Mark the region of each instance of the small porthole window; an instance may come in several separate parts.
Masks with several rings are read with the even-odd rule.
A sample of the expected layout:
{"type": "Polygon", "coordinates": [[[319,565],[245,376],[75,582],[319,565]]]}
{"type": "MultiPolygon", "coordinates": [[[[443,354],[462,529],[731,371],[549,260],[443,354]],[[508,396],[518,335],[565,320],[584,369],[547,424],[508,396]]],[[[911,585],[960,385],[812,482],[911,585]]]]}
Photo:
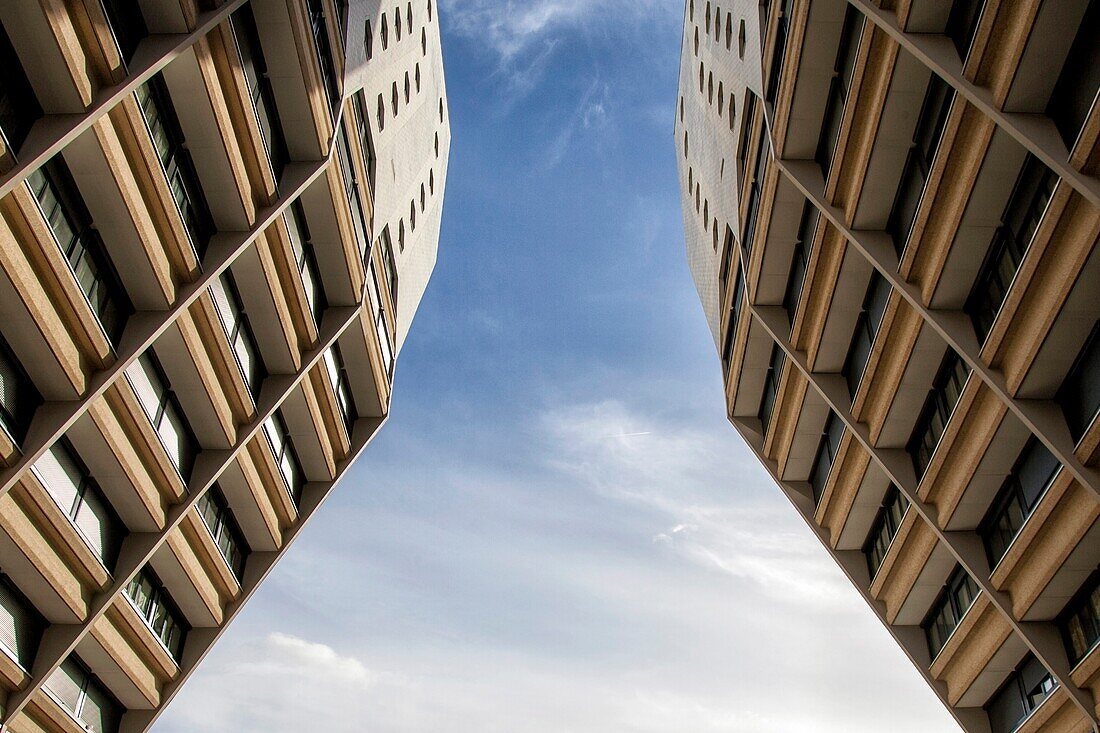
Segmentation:
{"type": "Polygon", "coordinates": [[[744,19],[741,19],[739,26],[738,37],[738,48],[739,58],[743,61],[745,52],[746,40],[746,25],[744,19]]]}
{"type": "Polygon", "coordinates": [[[722,82],[720,82],[718,88],[717,102],[718,106],[718,113],[720,117],[723,115],[724,105],[724,86],[722,82]]]}
{"type": "Polygon", "coordinates": [[[730,131],[736,131],[736,119],[735,96],[732,92],[729,98],[729,111],[730,131]]]}
{"type": "Polygon", "coordinates": [[[384,129],[385,111],[384,98],[382,94],[379,94],[377,101],[377,116],[378,128],[380,132],[384,129]]]}
{"type": "Polygon", "coordinates": [[[429,177],[429,190],[430,194],[434,196],[434,169],[431,169],[429,177]]]}
{"type": "Polygon", "coordinates": [[[373,42],[372,25],[370,19],[368,19],[365,24],[365,30],[364,34],[366,59],[371,61],[373,54],[373,42]]]}
{"type": "Polygon", "coordinates": [[[441,123],[444,121],[444,110],[443,101],[444,100],[440,99],[439,104],[439,119],[441,123]]]}
{"type": "Polygon", "coordinates": [[[400,42],[402,35],[402,19],[400,9],[401,8],[397,7],[394,10],[394,24],[396,40],[400,42]]]}
{"type": "Polygon", "coordinates": [[[694,181],[693,176],[693,169],[689,166],[688,185],[687,185],[689,196],[693,186],[694,181]]]}
{"type": "Polygon", "coordinates": [[[712,104],[714,95],[713,73],[708,73],[708,104],[712,104]]]}
{"type": "Polygon", "coordinates": [[[700,187],[698,183],[696,183],[695,192],[695,202],[697,214],[700,210],[701,201],[700,194],[700,187]]]}
{"type": "Polygon", "coordinates": [[[424,184],[421,184],[420,191],[420,208],[423,213],[426,205],[426,197],[425,188],[424,184]]]}
{"type": "Polygon", "coordinates": [[[380,32],[381,43],[384,51],[388,48],[388,42],[389,38],[388,33],[388,28],[387,17],[384,12],[381,17],[380,32]]]}
{"type": "Polygon", "coordinates": [[[405,247],[405,228],[404,221],[400,219],[399,226],[398,237],[399,251],[403,251],[405,247]]]}
{"type": "Polygon", "coordinates": [[[689,21],[694,23],[694,0],[690,0],[689,5],[689,21]]]}
{"type": "Polygon", "coordinates": [[[720,41],[721,37],[721,11],[720,6],[716,6],[715,12],[714,27],[714,32],[716,40],[720,41]]]}
{"type": "Polygon", "coordinates": [[[421,41],[422,47],[422,55],[426,56],[427,39],[426,34],[426,30],[422,29],[421,41]]]}
{"type": "Polygon", "coordinates": [[[704,199],[703,212],[703,220],[704,228],[708,227],[709,219],[709,201],[704,199]]]}
{"type": "Polygon", "coordinates": [[[714,252],[718,252],[719,236],[719,228],[716,219],[713,225],[712,244],[714,252]]]}
{"type": "Polygon", "coordinates": [[[428,21],[431,22],[432,18],[432,0],[427,0],[427,13],[428,21]]]}
{"type": "Polygon", "coordinates": [[[732,13],[727,13],[726,28],[726,47],[727,51],[731,50],[733,37],[733,28],[732,13]]]}
{"type": "Polygon", "coordinates": [[[408,28],[410,33],[412,32],[414,25],[413,20],[413,16],[412,5],[410,1],[407,6],[406,16],[408,28]]]}
{"type": "Polygon", "coordinates": [[[704,91],[705,72],[703,63],[700,61],[699,70],[699,89],[701,95],[704,91]]]}
{"type": "Polygon", "coordinates": [[[391,97],[392,105],[392,113],[395,118],[398,112],[399,98],[399,94],[397,82],[393,82],[392,87],[391,97]]]}
{"type": "Polygon", "coordinates": [[[684,99],[681,95],[679,102],[679,115],[681,123],[685,122],[684,121],[684,99]]]}
{"type": "Polygon", "coordinates": [[[434,136],[434,147],[435,157],[438,158],[439,154],[439,136],[437,131],[434,136]]]}
{"type": "Polygon", "coordinates": [[[711,31],[711,4],[708,2],[706,6],[705,13],[705,27],[707,35],[709,36],[711,31]]]}
{"type": "Polygon", "coordinates": [[[408,72],[406,72],[404,78],[404,93],[405,103],[408,104],[410,100],[411,89],[410,78],[408,72]]]}
{"type": "Polygon", "coordinates": [[[416,92],[419,94],[421,90],[421,74],[419,64],[418,62],[415,66],[415,84],[416,92]]]}
{"type": "Polygon", "coordinates": [[[695,27],[694,34],[694,53],[698,58],[699,52],[699,43],[700,45],[699,36],[699,32],[698,27],[695,27]]]}
{"type": "Polygon", "coordinates": [[[410,226],[412,231],[415,231],[416,225],[416,208],[415,201],[410,201],[410,226]]]}
{"type": "Polygon", "coordinates": [[[685,129],[684,136],[684,156],[686,160],[689,155],[689,148],[688,146],[689,142],[688,133],[685,129]]]}

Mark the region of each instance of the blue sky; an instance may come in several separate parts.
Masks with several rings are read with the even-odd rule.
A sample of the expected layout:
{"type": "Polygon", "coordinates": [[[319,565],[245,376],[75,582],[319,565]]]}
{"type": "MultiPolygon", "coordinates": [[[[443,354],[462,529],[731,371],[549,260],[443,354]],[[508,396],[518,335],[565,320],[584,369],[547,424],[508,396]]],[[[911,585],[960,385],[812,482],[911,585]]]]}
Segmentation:
{"type": "Polygon", "coordinates": [[[163,733],[315,730],[337,733],[462,733],[929,732],[958,730],[919,677],[795,515],[726,422],[717,358],[686,265],[672,134],[683,7],[679,0],[452,0],[440,2],[453,141],[438,265],[399,361],[392,417],[383,431],[157,725],[163,733]]]}

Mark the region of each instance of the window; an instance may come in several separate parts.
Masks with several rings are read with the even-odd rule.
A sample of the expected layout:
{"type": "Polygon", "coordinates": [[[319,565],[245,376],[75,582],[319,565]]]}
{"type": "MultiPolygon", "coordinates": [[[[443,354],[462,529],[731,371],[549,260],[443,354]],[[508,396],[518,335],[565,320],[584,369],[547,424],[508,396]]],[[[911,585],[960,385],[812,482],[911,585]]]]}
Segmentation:
{"type": "Polygon", "coordinates": [[[427,11],[428,21],[431,22],[432,18],[432,0],[427,0],[427,11]]]}
{"type": "Polygon", "coordinates": [[[976,583],[962,567],[957,565],[922,624],[928,642],[931,659],[935,659],[973,603],[980,591],[976,583]]]}
{"type": "Polygon", "coordinates": [[[970,369],[954,351],[949,349],[938,371],[907,446],[907,450],[911,456],[918,479],[922,477],[936,449],[956,404],[970,375],[970,369]]]}
{"type": "Polygon", "coordinates": [[[305,481],[300,462],[287,426],[280,409],[264,422],[263,427],[280,472],[284,480],[285,486],[296,506],[300,504],[303,489],[305,481]]]}
{"type": "MultiPolygon", "coordinates": [[[[305,0],[318,61],[323,85],[330,105],[330,110],[334,116],[341,100],[339,83],[335,68],[322,0],[305,0]]],[[[386,48],[386,38],[385,19],[383,15],[383,48],[386,48]]]]}
{"type": "Polygon", "coordinates": [[[373,32],[371,20],[368,18],[365,23],[365,27],[364,34],[366,59],[369,61],[373,59],[373,32]]]}
{"type": "Polygon", "coordinates": [[[131,581],[124,590],[127,596],[149,627],[175,660],[181,660],[187,626],[182,615],[171,599],[164,585],[147,565],[131,581]]]}
{"type": "Polygon", "coordinates": [[[745,283],[743,272],[739,269],[737,275],[731,306],[723,351],[723,372],[728,378],[732,362],[735,338],[739,320],[745,288],[745,283]]]}
{"type": "Polygon", "coordinates": [[[71,655],[45,682],[44,687],[59,704],[90,733],[117,733],[120,725],[123,709],[102,684],[75,655],[71,655]]]}
{"type": "Polygon", "coordinates": [[[891,485],[887,490],[880,508],[873,522],[862,549],[867,559],[870,579],[873,582],[882,563],[900,527],[909,506],[909,501],[897,490],[896,486],[891,485]]]}
{"type": "Polygon", "coordinates": [[[294,255],[296,267],[300,276],[309,309],[315,324],[319,326],[322,312],[327,306],[327,300],[315,256],[308,225],[300,199],[296,199],[287,211],[286,217],[292,250],[294,255]]]}
{"type": "Polygon", "coordinates": [[[324,355],[325,364],[335,395],[337,404],[349,436],[357,415],[350,383],[346,367],[338,344],[334,344],[324,355]]]}
{"type": "Polygon", "coordinates": [[[385,306],[381,300],[378,274],[373,260],[371,260],[369,276],[367,280],[367,287],[373,315],[377,341],[382,355],[383,367],[387,375],[392,378],[394,363],[394,359],[389,326],[385,310],[385,306]]]}
{"type": "Polygon", "coordinates": [[[197,452],[197,443],[176,397],[171,389],[158,360],[151,350],[147,350],[127,368],[126,375],[136,395],[173,464],[185,482],[189,478],[197,452]]]}
{"type": "Polygon", "coordinates": [[[776,34],[768,79],[766,98],[768,102],[774,105],[776,101],[784,63],[789,32],[790,16],[790,0],[782,0],[779,7],[779,17],[777,23],[776,34]]]}
{"type": "Polygon", "coordinates": [[[337,139],[337,153],[346,196],[351,211],[358,249],[363,257],[367,254],[368,247],[367,225],[363,206],[358,174],[353,163],[353,159],[347,134],[347,125],[342,125],[337,139]]]}
{"type": "Polygon", "coordinates": [[[820,502],[834,463],[837,457],[845,430],[843,422],[830,410],[824,426],[809,480],[812,487],[815,505],[820,502]]]}
{"type": "Polygon", "coordinates": [[[8,434],[17,445],[21,444],[25,437],[35,411],[42,402],[42,397],[30,379],[22,365],[12,352],[4,339],[0,336],[0,422],[8,434]]]}
{"type": "Polygon", "coordinates": [[[874,270],[864,299],[862,309],[858,316],[854,332],[843,368],[850,396],[854,397],[866,368],[875,340],[879,331],[892,290],[889,282],[874,270]]]}
{"type": "Polygon", "coordinates": [[[727,225],[723,248],[721,251],[722,261],[719,276],[720,293],[723,297],[728,287],[728,280],[729,272],[733,259],[735,241],[735,237],[731,227],[727,225]]]}
{"type": "Polygon", "coordinates": [[[1037,440],[1032,438],[1025,447],[979,527],[991,569],[995,567],[1003,556],[1022,527],[1039,502],[1060,468],[1060,462],[1037,440]]]}
{"type": "Polygon", "coordinates": [[[404,100],[406,105],[410,104],[411,94],[411,90],[410,77],[408,72],[406,70],[404,77],[404,100]]]}
{"type": "Polygon", "coordinates": [[[949,85],[938,76],[933,73],[924,99],[911,146],[903,170],[893,205],[887,221],[886,230],[891,235],[896,251],[900,256],[905,247],[946,122],[954,95],[949,85]]]}
{"type": "Polygon", "coordinates": [[[71,267],[74,276],[109,339],[117,344],[128,316],[132,310],[129,300],[108,257],[104,246],[65,163],[59,155],[27,176],[27,183],[63,254],[71,267]]]}
{"type": "Polygon", "coordinates": [[[1011,733],[1019,728],[1021,723],[1033,713],[1055,688],[1056,684],[1051,675],[1038,659],[1030,651],[1017,668],[1011,674],[1000,690],[992,697],[985,707],[989,717],[991,733],[1011,733]]]}
{"type": "Polygon", "coordinates": [[[975,283],[964,309],[969,314],[980,342],[984,341],[994,323],[1025,253],[1028,248],[1058,181],[1058,177],[1034,156],[1028,154],[1002,217],[975,283]]]}
{"type": "Polygon", "coordinates": [[[16,662],[27,672],[31,669],[41,636],[47,625],[45,620],[11,582],[7,576],[0,572],[0,650],[16,662]]]}
{"type": "Polygon", "coordinates": [[[983,6],[985,0],[954,0],[950,12],[945,30],[945,34],[952,40],[961,60],[965,62],[977,28],[983,6]]]}
{"type": "Polygon", "coordinates": [[[389,38],[388,31],[388,27],[386,13],[382,13],[381,18],[381,41],[383,50],[387,50],[389,38]]]}
{"type": "Polygon", "coordinates": [[[0,129],[10,150],[17,154],[35,121],[42,115],[42,110],[16,53],[4,28],[0,25],[0,67],[5,71],[0,77],[0,129]]]}
{"type": "Polygon", "coordinates": [[[379,132],[383,131],[385,126],[385,109],[384,98],[382,94],[379,94],[377,100],[377,121],[379,132]]]}
{"type": "Polygon", "coordinates": [[[215,227],[192,157],[186,147],[182,130],[162,75],[158,74],[137,89],[136,95],[167,180],[169,189],[198,259],[202,259],[215,227]]]}
{"type": "Polygon", "coordinates": [[[759,215],[759,210],[766,167],[770,153],[770,141],[765,127],[761,126],[759,137],[755,167],[750,185],[748,210],[746,216],[746,229],[741,243],[746,255],[751,252],[759,215]]]}
{"type": "Polygon", "coordinates": [[[105,568],[110,571],[113,567],[122,543],[124,527],[86,466],[77,455],[66,438],[61,438],[48,449],[33,465],[34,474],[60,509],[69,519],[87,544],[101,560],[105,568]]]}
{"type": "Polygon", "coordinates": [[[1083,586],[1081,591],[1067,604],[1058,621],[1064,637],[1071,665],[1075,666],[1087,656],[1100,640],[1100,572],[1094,572],[1083,586]]]}
{"type": "Polygon", "coordinates": [[[394,7],[394,25],[396,40],[399,42],[402,36],[403,27],[401,11],[399,7],[394,7]]]}
{"type": "Polygon", "coordinates": [[[1071,435],[1076,443],[1080,441],[1100,411],[1100,322],[1096,322],[1074,364],[1058,391],[1056,398],[1061,407],[1071,435]]]}
{"type": "Polygon", "coordinates": [[[742,187],[744,184],[744,180],[748,174],[746,169],[748,150],[749,137],[753,123],[756,103],[756,96],[752,92],[747,90],[746,93],[747,99],[742,118],[741,130],[737,148],[738,164],[738,171],[742,179],[742,187]]]}
{"type": "Polygon", "coordinates": [[[839,46],[829,90],[815,158],[827,180],[832,158],[839,136],[844,111],[853,75],[860,36],[864,21],[862,14],[852,6],[847,5],[842,29],[839,46]]]}
{"type": "Polygon", "coordinates": [[[399,101],[399,93],[397,83],[393,81],[391,91],[391,109],[393,117],[397,118],[399,101]]]}
{"type": "Polygon", "coordinates": [[[766,374],[761,402],[758,410],[758,414],[762,427],[762,434],[766,436],[768,432],[780,382],[781,377],[785,363],[785,353],[777,344],[773,344],[772,352],[768,369],[766,374]]]}
{"type": "Polygon", "coordinates": [[[246,83],[275,179],[278,183],[289,157],[285,138],[279,117],[275,96],[269,77],[252,7],[248,3],[232,14],[231,25],[239,54],[246,83]]]}
{"type": "Polygon", "coordinates": [[[116,41],[124,59],[127,63],[131,61],[142,38],[148,34],[146,23],[140,8],[140,4],[124,0],[102,0],[101,6],[105,12],[116,41]]]}
{"type": "Polygon", "coordinates": [[[788,317],[789,323],[793,325],[808,266],[809,258],[818,221],[819,213],[817,209],[810,201],[806,200],[803,207],[798,233],[798,238],[795,244],[783,301],[788,317]]]}
{"type": "Polygon", "coordinates": [[[385,276],[385,282],[388,288],[391,301],[396,308],[398,291],[398,283],[395,266],[393,251],[388,228],[387,226],[383,231],[380,241],[381,258],[385,276]]]}
{"type": "Polygon", "coordinates": [[[1048,104],[1046,113],[1054,122],[1068,150],[1072,150],[1091,109],[1097,90],[1100,86],[1100,45],[1096,41],[1096,29],[1100,27],[1100,4],[1090,1],[1087,8],[1048,104]]]}
{"type": "Polygon", "coordinates": [[[210,534],[223,558],[239,582],[243,580],[245,561],[250,550],[237,522],[220,488],[215,485],[200,497],[196,505],[196,510],[210,534]]]}
{"type": "Polygon", "coordinates": [[[231,349],[234,354],[244,380],[254,399],[258,397],[261,383],[266,374],[262,359],[236,284],[231,272],[227,270],[210,284],[210,294],[231,349]]]}

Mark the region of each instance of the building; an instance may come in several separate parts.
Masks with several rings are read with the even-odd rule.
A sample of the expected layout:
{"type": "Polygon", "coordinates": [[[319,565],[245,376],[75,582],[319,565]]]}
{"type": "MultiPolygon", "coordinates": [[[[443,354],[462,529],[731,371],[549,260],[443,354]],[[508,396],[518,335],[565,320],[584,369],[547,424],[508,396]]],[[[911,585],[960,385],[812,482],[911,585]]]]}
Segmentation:
{"type": "Polygon", "coordinates": [[[370,0],[78,0],[62,3],[0,1],[0,531],[0,728],[13,732],[144,732],[158,716],[386,419],[396,358],[435,264],[450,140],[438,18],[432,0],[386,4],[370,0]]]}
{"type": "Polygon", "coordinates": [[[966,732],[1096,731],[1100,711],[1100,529],[1100,420],[1100,300],[1100,145],[1100,43],[1100,4],[1091,0],[885,0],[687,0],[675,131],[689,262],[722,365],[729,419],[966,732]]]}

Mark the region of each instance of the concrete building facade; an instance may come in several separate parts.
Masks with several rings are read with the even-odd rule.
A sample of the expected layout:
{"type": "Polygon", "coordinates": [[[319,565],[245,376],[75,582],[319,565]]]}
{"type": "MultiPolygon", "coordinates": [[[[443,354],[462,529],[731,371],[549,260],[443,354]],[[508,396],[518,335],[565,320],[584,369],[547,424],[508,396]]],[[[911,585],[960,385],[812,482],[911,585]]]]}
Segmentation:
{"type": "Polygon", "coordinates": [[[438,17],[434,0],[391,3],[369,0],[15,0],[0,7],[0,731],[130,733],[149,728],[388,417],[395,361],[436,261],[450,140],[438,17]]]}
{"type": "Polygon", "coordinates": [[[721,362],[729,420],[966,732],[1096,731],[1100,713],[1100,472],[1100,301],[1100,144],[1100,4],[1091,0],[687,0],[675,128],[688,260],[721,362]]]}

